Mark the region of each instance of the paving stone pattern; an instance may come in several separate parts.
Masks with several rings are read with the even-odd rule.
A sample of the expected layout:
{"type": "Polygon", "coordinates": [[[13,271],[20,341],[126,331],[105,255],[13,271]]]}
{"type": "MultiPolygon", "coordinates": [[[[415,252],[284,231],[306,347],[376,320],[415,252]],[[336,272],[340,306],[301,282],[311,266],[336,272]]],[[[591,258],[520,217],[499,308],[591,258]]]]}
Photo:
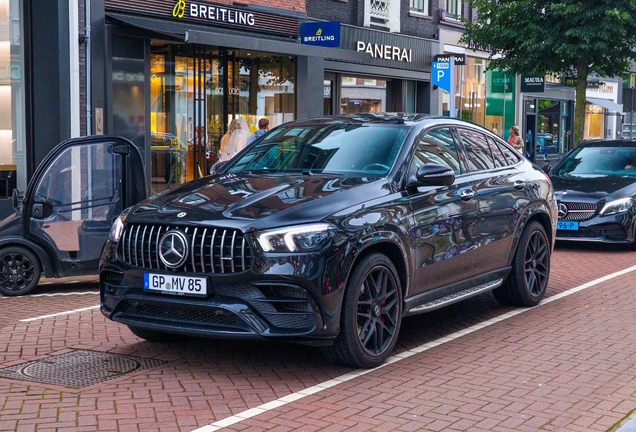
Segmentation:
{"type": "MultiPolygon", "coordinates": [[[[636,271],[513,317],[345,383],[231,426],[229,430],[320,430],[531,431],[606,431],[636,407],[636,271]]],[[[21,319],[97,305],[97,296],[0,298],[0,368],[79,350],[128,355],[167,363],[81,389],[0,378],[0,431],[190,431],[351,371],[325,362],[314,348],[277,343],[235,342],[194,339],[164,346],[138,340],[126,327],[106,321],[98,309],[25,323],[21,319]]],[[[558,247],[554,255],[549,296],[636,264],[636,252],[613,247],[558,247]]],[[[512,309],[500,307],[489,294],[428,314],[405,319],[397,351],[403,351],[482,322],[512,309]]]]}

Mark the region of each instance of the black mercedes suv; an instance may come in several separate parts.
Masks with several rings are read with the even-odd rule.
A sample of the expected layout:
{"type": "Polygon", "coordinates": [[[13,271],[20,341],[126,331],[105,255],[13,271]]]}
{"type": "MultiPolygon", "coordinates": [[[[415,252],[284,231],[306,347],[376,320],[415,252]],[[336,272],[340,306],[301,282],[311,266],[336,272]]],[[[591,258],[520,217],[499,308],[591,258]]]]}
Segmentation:
{"type": "Polygon", "coordinates": [[[328,360],[356,367],[375,367],[387,359],[394,348],[403,317],[430,311],[491,290],[502,305],[536,306],[546,293],[557,220],[556,200],[547,176],[491,132],[471,123],[444,117],[410,114],[359,114],[294,121],[275,128],[230,160],[214,175],[190,182],[144,201],[124,211],[113,226],[100,261],[101,310],[109,319],[127,325],[134,334],[149,341],[168,342],[186,335],[220,338],[285,340],[319,346],[328,360]]]}

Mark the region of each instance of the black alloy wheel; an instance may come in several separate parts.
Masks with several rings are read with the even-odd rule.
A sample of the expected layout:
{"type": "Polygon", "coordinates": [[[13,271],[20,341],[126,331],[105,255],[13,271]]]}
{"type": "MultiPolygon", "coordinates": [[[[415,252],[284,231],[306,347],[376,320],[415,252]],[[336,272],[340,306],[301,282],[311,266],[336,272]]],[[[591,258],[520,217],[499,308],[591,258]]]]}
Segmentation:
{"type": "Polygon", "coordinates": [[[32,252],[27,249],[22,247],[12,246],[0,250],[0,293],[9,296],[18,296],[27,294],[33,290],[37,285],[39,281],[41,273],[41,269],[38,258],[32,252]]]}
{"type": "Polygon", "coordinates": [[[525,229],[520,239],[512,265],[512,271],[502,286],[492,291],[495,297],[502,305],[527,306],[536,306],[546,294],[549,277],[551,252],[550,243],[543,227],[540,223],[533,221],[525,229]]]}
{"type": "Polygon", "coordinates": [[[331,361],[355,367],[366,368],[379,366],[389,357],[397,341],[402,317],[402,295],[400,282],[395,267],[388,257],[377,252],[364,258],[355,268],[345,291],[341,316],[341,330],[333,345],[322,349],[324,355],[331,361]]]}

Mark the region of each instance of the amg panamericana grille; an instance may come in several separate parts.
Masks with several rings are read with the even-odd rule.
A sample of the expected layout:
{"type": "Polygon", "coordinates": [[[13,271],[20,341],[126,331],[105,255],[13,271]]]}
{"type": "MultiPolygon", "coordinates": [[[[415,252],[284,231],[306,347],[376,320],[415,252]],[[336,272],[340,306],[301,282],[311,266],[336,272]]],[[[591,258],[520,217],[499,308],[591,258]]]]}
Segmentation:
{"type": "Polygon", "coordinates": [[[149,269],[170,270],[162,262],[159,256],[158,245],[163,235],[170,230],[177,229],[185,233],[189,240],[188,257],[182,267],[176,270],[186,272],[206,274],[223,274],[243,272],[251,268],[254,260],[252,252],[245,236],[241,231],[233,229],[170,226],[147,224],[131,224],[125,230],[119,245],[119,258],[124,262],[132,266],[149,269]]]}

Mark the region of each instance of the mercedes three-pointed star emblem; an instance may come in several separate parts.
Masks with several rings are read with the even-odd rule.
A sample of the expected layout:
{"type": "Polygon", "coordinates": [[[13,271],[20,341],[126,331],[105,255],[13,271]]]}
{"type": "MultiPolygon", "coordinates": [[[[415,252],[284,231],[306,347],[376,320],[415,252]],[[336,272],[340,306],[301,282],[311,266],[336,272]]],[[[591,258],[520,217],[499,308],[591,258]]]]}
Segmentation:
{"type": "Polygon", "coordinates": [[[183,265],[187,259],[188,253],[188,240],[184,233],[174,230],[172,230],[165,233],[160,240],[159,245],[159,256],[161,260],[167,267],[175,269],[183,265]]]}
{"type": "Polygon", "coordinates": [[[567,215],[569,210],[568,209],[567,205],[563,203],[559,203],[558,206],[558,218],[561,219],[565,218],[567,215]]]}

